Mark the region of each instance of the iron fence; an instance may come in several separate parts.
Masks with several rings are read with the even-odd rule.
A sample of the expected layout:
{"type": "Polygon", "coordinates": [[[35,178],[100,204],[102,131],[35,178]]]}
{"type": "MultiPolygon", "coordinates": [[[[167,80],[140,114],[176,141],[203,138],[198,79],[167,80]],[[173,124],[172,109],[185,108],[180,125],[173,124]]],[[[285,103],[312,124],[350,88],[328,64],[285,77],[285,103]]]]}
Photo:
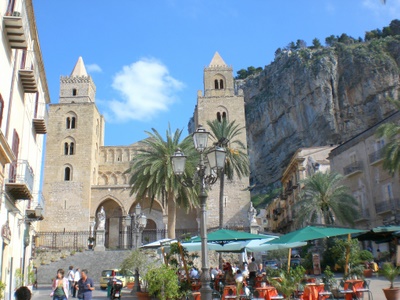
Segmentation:
{"type": "Polygon", "coordinates": [[[35,237],[35,241],[36,249],[44,249],[53,250],[66,249],[78,251],[84,249],[88,247],[88,239],[90,235],[90,231],[73,231],[69,232],[65,231],[59,232],[38,232],[35,237]]]}

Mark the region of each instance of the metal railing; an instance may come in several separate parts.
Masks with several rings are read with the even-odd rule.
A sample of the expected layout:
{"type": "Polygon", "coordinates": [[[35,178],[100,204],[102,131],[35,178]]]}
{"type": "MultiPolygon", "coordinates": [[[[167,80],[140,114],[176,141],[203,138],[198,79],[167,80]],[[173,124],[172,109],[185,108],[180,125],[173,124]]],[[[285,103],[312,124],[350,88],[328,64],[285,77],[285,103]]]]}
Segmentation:
{"type": "Polygon", "coordinates": [[[33,189],[34,175],[33,171],[29,164],[27,160],[17,160],[19,161],[15,161],[10,164],[10,170],[9,174],[8,183],[13,183],[26,184],[30,191],[33,189]]]}
{"type": "Polygon", "coordinates": [[[388,200],[376,203],[375,206],[376,213],[382,213],[390,211],[394,211],[400,207],[400,199],[396,198],[390,198],[388,200]]]}
{"type": "Polygon", "coordinates": [[[362,170],[362,163],[358,161],[357,161],[350,164],[343,168],[344,175],[348,175],[353,174],[357,172],[361,172],[362,170]]]}
{"type": "Polygon", "coordinates": [[[384,154],[383,148],[380,149],[370,154],[369,155],[369,160],[370,164],[372,164],[379,161],[383,158],[383,154],[384,154]]]}

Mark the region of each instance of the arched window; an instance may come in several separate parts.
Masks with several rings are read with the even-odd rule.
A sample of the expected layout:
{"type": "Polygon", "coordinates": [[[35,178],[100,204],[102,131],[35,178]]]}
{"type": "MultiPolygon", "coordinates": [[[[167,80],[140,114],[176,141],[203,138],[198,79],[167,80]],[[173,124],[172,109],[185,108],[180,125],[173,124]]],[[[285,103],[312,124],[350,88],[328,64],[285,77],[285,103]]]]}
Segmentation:
{"type": "Polygon", "coordinates": [[[67,117],[66,120],[66,128],[69,129],[70,129],[71,124],[71,120],[70,117],[67,117]]]}
{"type": "Polygon", "coordinates": [[[67,142],[65,142],[64,145],[64,155],[68,155],[69,151],[69,146],[67,142]]]}
{"type": "Polygon", "coordinates": [[[69,167],[65,167],[64,172],[64,181],[71,181],[72,179],[72,175],[71,168],[69,167]]]}
{"type": "Polygon", "coordinates": [[[70,150],[69,154],[72,155],[74,154],[74,144],[72,141],[70,144],[70,150]]]}
{"type": "Polygon", "coordinates": [[[220,84],[219,88],[222,89],[224,89],[224,83],[222,79],[220,79],[220,84]]]}
{"type": "Polygon", "coordinates": [[[226,120],[226,112],[223,112],[222,114],[222,118],[226,120]]]}
{"type": "Polygon", "coordinates": [[[218,81],[216,78],[214,82],[215,86],[215,89],[219,89],[218,81]]]}
{"type": "Polygon", "coordinates": [[[76,128],[76,119],[77,118],[73,117],[71,119],[71,127],[69,128],[73,129],[76,128]]]}
{"type": "Polygon", "coordinates": [[[74,88],[72,91],[73,96],[76,96],[77,94],[77,89],[74,88]]]}
{"type": "Polygon", "coordinates": [[[217,119],[220,123],[221,121],[221,113],[219,112],[217,112],[217,119]]]}

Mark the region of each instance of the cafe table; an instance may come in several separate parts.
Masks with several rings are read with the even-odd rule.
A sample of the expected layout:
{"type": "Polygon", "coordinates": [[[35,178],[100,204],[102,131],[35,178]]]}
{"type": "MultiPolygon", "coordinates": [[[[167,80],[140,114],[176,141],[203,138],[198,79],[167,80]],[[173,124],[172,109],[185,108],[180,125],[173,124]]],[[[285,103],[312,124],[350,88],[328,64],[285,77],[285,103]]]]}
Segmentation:
{"type": "Polygon", "coordinates": [[[315,283],[309,283],[304,286],[304,292],[301,298],[301,299],[306,300],[316,300],[320,299],[319,297],[319,293],[324,291],[324,285],[323,283],[319,284],[315,283]]]}
{"type": "Polygon", "coordinates": [[[262,298],[266,300],[271,300],[271,297],[278,296],[278,292],[275,287],[271,286],[267,286],[263,287],[256,287],[255,291],[259,292],[258,293],[258,297],[253,297],[256,298],[262,298]]]}
{"type": "Polygon", "coordinates": [[[352,300],[353,298],[353,296],[359,297],[362,293],[357,293],[356,295],[356,290],[359,289],[363,288],[364,280],[358,279],[348,279],[350,280],[346,280],[344,284],[344,290],[348,290],[349,289],[349,285],[352,285],[353,293],[346,293],[345,296],[345,300],[352,300]]]}

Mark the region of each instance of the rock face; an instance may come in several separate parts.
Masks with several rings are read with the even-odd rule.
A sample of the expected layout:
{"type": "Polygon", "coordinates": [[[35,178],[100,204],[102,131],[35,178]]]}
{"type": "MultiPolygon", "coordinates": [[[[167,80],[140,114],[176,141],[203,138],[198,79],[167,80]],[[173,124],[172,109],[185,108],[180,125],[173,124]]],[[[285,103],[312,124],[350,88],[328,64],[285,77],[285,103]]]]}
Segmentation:
{"type": "Polygon", "coordinates": [[[269,184],[278,184],[286,163],[298,148],[336,144],[349,139],[388,116],[395,108],[387,101],[388,97],[399,98],[400,42],[400,35],[374,40],[370,42],[347,45],[336,43],[334,47],[314,49],[307,48],[281,53],[262,72],[239,83],[239,87],[243,89],[245,98],[248,142],[252,173],[251,182],[256,185],[255,193],[264,192],[269,184]]]}

